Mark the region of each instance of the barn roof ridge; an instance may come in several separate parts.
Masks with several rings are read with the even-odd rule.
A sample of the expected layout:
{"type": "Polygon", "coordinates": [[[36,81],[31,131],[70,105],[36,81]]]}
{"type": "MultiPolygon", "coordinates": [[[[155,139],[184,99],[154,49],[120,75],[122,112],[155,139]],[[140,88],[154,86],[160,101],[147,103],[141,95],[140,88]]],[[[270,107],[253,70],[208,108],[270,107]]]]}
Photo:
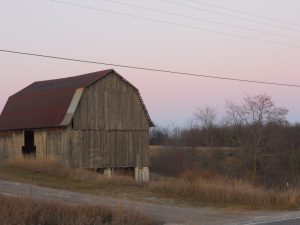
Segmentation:
{"type": "Polygon", "coordinates": [[[56,127],[67,126],[65,122],[66,117],[68,116],[67,122],[69,120],[70,116],[68,111],[79,88],[87,88],[109,74],[113,73],[136,90],[149,122],[149,126],[154,126],[139,91],[136,87],[115,71],[113,69],[109,69],[70,77],[34,82],[28,86],[11,96],[9,98],[0,116],[0,131],[9,130],[38,129],[50,127],[56,127]]]}
{"type": "Polygon", "coordinates": [[[32,83],[32,84],[37,83],[43,83],[51,81],[55,81],[68,79],[72,78],[76,79],[75,78],[85,77],[83,76],[99,73],[106,73],[107,71],[107,74],[111,72],[115,72],[114,69],[108,69],[104,70],[101,70],[93,72],[90,72],[83,74],[72,76],[72,75],[70,76],[58,78],[45,80],[39,80],[32,83]]]}
{"type": "Polygon", "coordinates": [[[54,79],[40,81],[36,81],[32,83],[10,97],[15,96],[26,95],[29,93],[38,93],[52,90],[71,89],[75,89],[85,87],[87,87],[93,83],[98,81],[98,80],[111,73],[113,72],[117,73],[112,69],[107,69],[109,70],[104,70],[100,71],[87,73],[80,75],[54,79]]]}

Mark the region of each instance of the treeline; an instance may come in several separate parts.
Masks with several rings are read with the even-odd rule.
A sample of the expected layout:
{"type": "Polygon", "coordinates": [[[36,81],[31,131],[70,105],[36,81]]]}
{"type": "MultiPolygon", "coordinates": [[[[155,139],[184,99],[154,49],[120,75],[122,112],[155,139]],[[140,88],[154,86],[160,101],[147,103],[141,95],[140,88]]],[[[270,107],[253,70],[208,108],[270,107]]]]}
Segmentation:
{"type": "Polygon", "coordinates": [[[239,103],[231,102],[226,102],[226,114],[220,121],[215,109],[211,107],[199,108],[195,114],[195,119],[196,123],[191,125],[190,127],[180,128],[175,127],[171,129],[163,128],[154,128],[150,134],[150,145],[157,145],[174,146],[174,158],[171,153],[166,157],[165,162],[171,158],[176,162],[175,155],[179,159],[177,167],[186,170],[197,170],[214,174],[247,180],[259,184],[270,187],[283,188],[290,188],[300,185],[300,124],[291,124],[287,122],[286,118],[288,110],[282,107],[277,107],[271,97],[264,95],[259,95],[255,96],[248,96],[239,103]],[[191,157],[192,151],[186,151],[180,153],[176,146],[203,147],[210,147],[210,151],[200,157],[191,157]],[[220,149],[220,147],[230,147],[235,150],[228,155],[220,149]],[[186,166],[181,164],[186,161],[186,166]]]}
{"type": "Polygon", "coordinates": [[[193,147],[197,146],[210,147],[210,146],[221,147],[227,146],[228,147],[233,147],[237,145],[234,138],[234,128],[226,126],[213,126],[208,129],[204,127],[196,126],[192,127],[187,127],[179,128],[181,127],[169,128],[165,128],[159,127],[153,128],[150,132],[150,145],[180,146],[186,146],[193,147]],[[210,138],[207,137],[209,133],[210,138]]]}
{"type": "MultiPolygon", "coordinates": [[[[249,138],[250,140],[249,133],[250,135],[249,129],[247,126],[239,128],[239,133],[236,132],[236,127],[224,125],[217,125],[209,128],[199,126],[187,127],[177,127],[171,128],[157,127],[153,128],[150,132],[150,145],[177,146],[185,146],[194,147],[198,146],[205,147],[238,147],[243,144],[238,142],[246,143],[249,138]],[[242,139],[239,141],[237,140],[242,139]]],[[[264,131],[267,137],[264,138],[265,144],[266,146],[268,142],[272,142],[277,141],[271,139],[276,139],[281,136],[281,141],[285,141],[282,139],[286,139],[285,142],[294,143],[296,147],[300,147],[300,123],[286,123],[284,124],[269,124],[264,127],[264,131]]]]}

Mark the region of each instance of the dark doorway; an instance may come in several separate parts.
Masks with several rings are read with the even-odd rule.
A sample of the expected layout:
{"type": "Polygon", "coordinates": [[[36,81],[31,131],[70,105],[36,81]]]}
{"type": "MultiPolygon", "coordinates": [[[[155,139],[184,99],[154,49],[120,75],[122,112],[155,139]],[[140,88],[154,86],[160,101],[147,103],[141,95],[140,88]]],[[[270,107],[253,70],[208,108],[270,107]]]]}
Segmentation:
{"type": "Polygon", "coordinates": [[[36,147],[34,143],[34,131],[25,131],[24,134],[24,141],[25,145],[22,148],[22,152],[24,156],[31,156],[35,157],[36,153],[36,147]]]}

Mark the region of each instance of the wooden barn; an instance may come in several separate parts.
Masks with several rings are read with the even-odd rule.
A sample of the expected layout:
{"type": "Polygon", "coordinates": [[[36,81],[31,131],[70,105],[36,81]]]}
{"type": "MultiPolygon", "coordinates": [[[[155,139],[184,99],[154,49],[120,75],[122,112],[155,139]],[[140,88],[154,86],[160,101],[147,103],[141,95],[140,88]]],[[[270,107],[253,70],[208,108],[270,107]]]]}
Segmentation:
{"type": "Polygon", "coordinates": [[[23,89],[9,98],[0,117],[0,159],[4,159],[16,157],[34,157],[38,160],[44,158],[54,158],[73,167],[82,167],[103,172],[109,176],[117,171],[130,171],[137,181],[149,181],[149,155],[148,148],[149,128],[153,125],[138,89],[113,70],[106,70],[68,78],[36,82],[23,89]]]}

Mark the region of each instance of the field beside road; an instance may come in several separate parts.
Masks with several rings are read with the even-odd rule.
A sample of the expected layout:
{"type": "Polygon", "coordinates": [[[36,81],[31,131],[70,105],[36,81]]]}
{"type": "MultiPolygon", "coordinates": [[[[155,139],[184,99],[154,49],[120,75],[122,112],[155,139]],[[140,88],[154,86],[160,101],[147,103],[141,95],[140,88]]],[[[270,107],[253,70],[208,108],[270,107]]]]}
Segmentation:
{"type": "Polygon", "coordinates": [[[300,203],[300,194],[298,190],[282,191],[253,186],[246,182],[215,176],[211,177],[204,173],[193,171],[184,171],[177,177],[163,176],[159,174],[152,174],[151,181],[149,184],[137,184],[132,177],[117,176],[110,179],[102,176],[94,172],[81,169],[74,169],[68,168],[56,161],[52,160],[26,160],[15,160],[4,163],[0,166],[0,179],[23,182],[36,185],[100,195],[114,196],[119,198],[143,201],[154,203],[173,203],[179,205],[187,205],[195,207],[204,206],[256,209],[294,209],[299,207],[300,203]]]}
{"type": "MultiPolygon", "coordinates": [[[[53,215],[48,211],[58,212],[59,218],[50,224],[67,224],[69,223],[60,223],[70,216],[78,217],[82,224],[95,223],[100,219],[92,216],[98,214],[103,218],[110,218],[108,224],[143,224],[138,221],[143,220],[147,224],[156,224],[160,221],[183,224],[219,225],[228,224],[250,224],[256,222],[289,219],[285,224],[292,224],[297,220],[289,218],[298,218],[300,215],[297,210],[300,204],[300,197],[299,190],[280,190],[266,189],[240,180],[228,178],[200,170],[194,170],[187,167],[176,170],[176,166],[183,165],[188,162],[186,156],[197,162],[208,158],[223,156],[219,159],[229,164],[234,163],[235,148],[220,148],[216,149],[180,147],[175,149],[170,147],[156,146],[150,146],[150,153],[152,164],[151,182],[147,184],[137,184],[132,177],[116,176],[109,178],[100,175],[95,172],[82,169],[73,169],[65,166],[56,160],[41,160],[17,159],[4,162],[0,164],[0,200],[4,202],[3,206],[6,211],[2,215],[6,222],[10,218],[15,220],[7,224],[18,224],[18,220],[31,221],[35,219],[48,221],[53,215]],[[27,215],[26,218],[13,218],[12,213],[19,211],[21,216],[27,215]],[[34,207],[37,211],[24,210],[34,207]],[[67,210],[61,210],[62,215],[59,212],[62,206],[67,210]],[[37,202],[42,199],[44,203],[37,202]]],[[[265,224],[279,224],[274,222],[265,224]]]]}
{"type": "MultiPolygon", "coordinates": [[[[279,223],[281,225],[285,224],[287,225],[296,224],[291,222],[298,222],[292,218],[299,218],[300,214],[298,211],[267,211],[243,210],[228,208],[193,207],[183,206],[179,207],[173,204],[157,203],[149,203],[137,201],[121,199],[115,196],[95,195],[37,186],[23,183],[0,180],[0,195],[8,196],[6,202],[3,206],[5,206],[3,218],[13,221],[16,212],[23,214],[15,218],[19,220],[22,216],[27,215],[23,221],[30,221],[30,219],[43,219],[45,217],[49,219],[46,212],[49,208],[55,210],[49,213],[50,216],[63,216],[62,213],[67,212],[64,218],[53,218],[64,222],[72,211],[75,218],[80,215],[79,221],[85,222],[88,215],[91,222],[96,220],[95,215],[99,213],[99,217],[105,219],[105,215],[112,216],[114,222],[118,221],[117,225],[148,224],[155,224],[159,223],[147,218],[157,219],[168,224],[193,225],[245,225],[264,224],[263,221],[270,221],[279,220],[285,223],[279,223]],[[67,207],[67,209],[63,209],[62,212],[57,212],[62,207],[67,207]],[[33,211],[28,206],[36,206],[33,211]],[[25,197],[30,199],[22,200],[25,197]],[[17,198],[22,197],[21,201],[17,198]]],[[[20,223],[26,225],[31,223],[20,223]]],[[[70,223],[74,220],[70,218],[70,223]]],[[[61,223],[68,225],[67,220],[66,223],[61,223]]]]}

